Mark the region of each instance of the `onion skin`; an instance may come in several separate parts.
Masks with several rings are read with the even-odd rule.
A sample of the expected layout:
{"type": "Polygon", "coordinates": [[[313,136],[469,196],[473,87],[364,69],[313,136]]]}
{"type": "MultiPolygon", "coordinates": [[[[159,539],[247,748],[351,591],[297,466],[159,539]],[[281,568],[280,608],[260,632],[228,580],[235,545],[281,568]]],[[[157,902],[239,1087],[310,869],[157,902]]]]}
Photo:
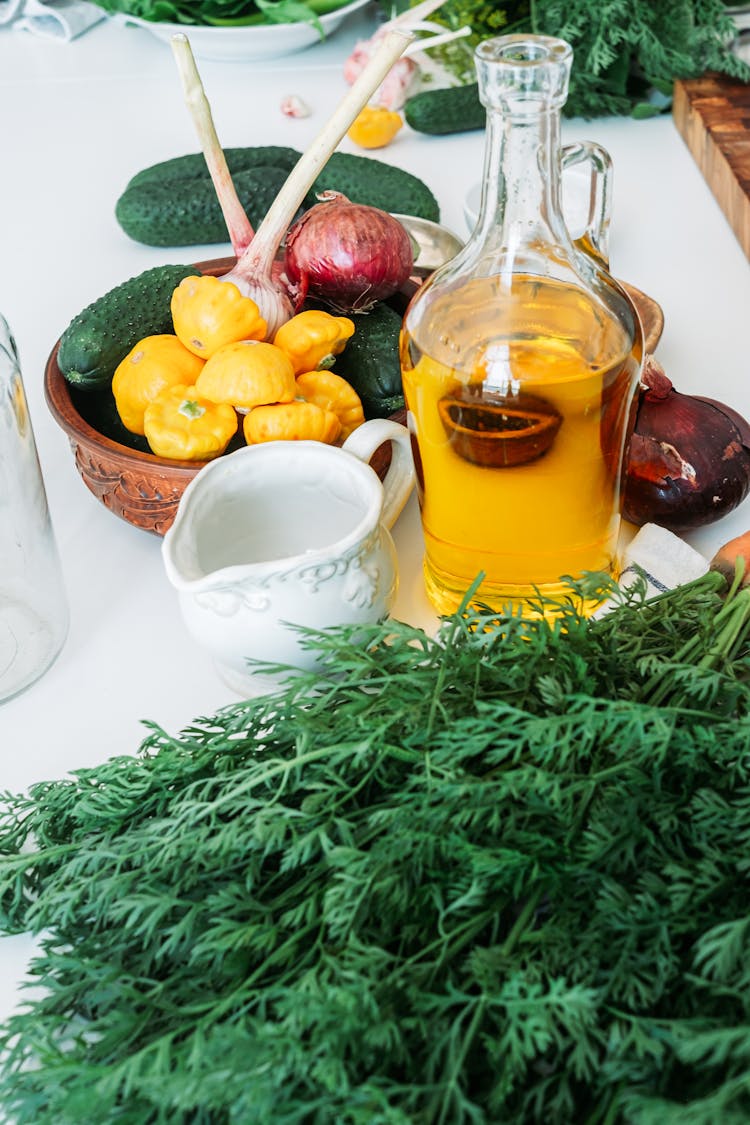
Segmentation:
{"type": "Polygon", "coordinates": [[[714,400],[677,392],[661,367],[652,357],[647,357],[642,377],[642,389],[626,462],[623,513],[625,519],[638,525],[653,522],[674,532],[684,532],[715,522],[736,508],[750,492],[750,426],[736,411],[714,400]]]}
{"type": "Polygon", "coordinates": [[[405,284],[413,269],[413,253],[411,241],[404,227],[388,213],[377,208],[353,203],[340,193],[323,192],[321,201],[308,210],[290,229],[286,236],[284,270],[290,284],[296,289],[298,305],[309,295],[322,301],[338,312],[345,314],[365,312],[375,304],[395,294],[405,284]]]}

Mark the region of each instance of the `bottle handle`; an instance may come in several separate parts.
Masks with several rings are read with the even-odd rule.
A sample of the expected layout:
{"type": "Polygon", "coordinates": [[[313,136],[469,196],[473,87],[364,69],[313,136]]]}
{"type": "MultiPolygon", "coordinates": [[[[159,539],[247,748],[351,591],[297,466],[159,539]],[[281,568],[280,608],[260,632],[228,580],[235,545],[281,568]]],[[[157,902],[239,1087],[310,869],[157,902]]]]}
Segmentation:
{"type": "Polygon", "coordinates": [[[581,164],[589,164],[588,206],[584,227],[581,232],[572,234],[574,243],[583,251],[608,267],[609,263],[609,233],[611,210],[612,160],[607,150],[597,143],[584,141],[565,145],[562,150],[561,165],[563,173],[569,169],[581,164]]]}
{"type": "Polygon", "coordinates": [[[379,418],[366,421],[352,432],[341,447],[367,463],[379,447],[386,442],[391,442],[391,461],[382,483],[384,496],[381,521],[388,530],[392,527],[406,503],[414,485],[415,473],[411,449],[411,440],[406,427],[392,420],[379,418]]]}

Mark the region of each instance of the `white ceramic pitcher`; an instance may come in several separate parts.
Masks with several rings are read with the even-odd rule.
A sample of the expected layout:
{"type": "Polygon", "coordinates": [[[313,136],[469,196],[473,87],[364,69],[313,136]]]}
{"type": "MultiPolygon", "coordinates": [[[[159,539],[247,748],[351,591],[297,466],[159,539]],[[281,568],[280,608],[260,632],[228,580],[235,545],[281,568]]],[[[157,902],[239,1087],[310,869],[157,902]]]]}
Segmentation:
{"type": "Polygon", "coordinates": [[[190,633],[210,651],[224,680],[241,695],[258,694],[279,681],[247,666],[254,660],[308,669],[315,666],[316,654],[306,650],[295,625],[319,630],[332,626],[372,623],[387,617],[397,591],[397,559],[389,530],[404,506],[415,480],[408,430],[393,421],[374,418],[355,430],[341,448],[310,441],[277,441],[246,447],[210,463],[198,473],[182,495],[173,525],[164,537],[162,551],[167,577],[178,592],[183,616],[190,633]],[[368,462],[377,448],[390,440],[392,454],[383,483],[368,462]]]}

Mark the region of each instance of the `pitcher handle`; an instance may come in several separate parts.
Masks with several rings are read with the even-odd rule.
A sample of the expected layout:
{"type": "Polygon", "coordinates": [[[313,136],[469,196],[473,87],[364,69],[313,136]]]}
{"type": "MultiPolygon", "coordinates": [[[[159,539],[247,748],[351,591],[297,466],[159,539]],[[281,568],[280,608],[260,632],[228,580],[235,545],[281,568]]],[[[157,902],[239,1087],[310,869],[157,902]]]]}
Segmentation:
{"type": "Polygon", "coordinates": [[[390,529],[403,509],[414,485],[415,475],[409,432],[405,426],[388,419],[371,419],[356,428],[344,442],[342,448],[368,464],[377,449],[386,442],[391,442],[391,461],[382,483],[384,494],[381,522],[390,529]]]}
{"type": "Polygon", "coordinates": [[[584,231],[573,238],[578,247],[608,267],[609,263],[609,233],[611,213],[612,161],[607,150],[597,143],[584,141],[566,145],[562,150],[561,165],[563,172],[579,164],[588,163],[590,172],[588,210],[584,231]]]}

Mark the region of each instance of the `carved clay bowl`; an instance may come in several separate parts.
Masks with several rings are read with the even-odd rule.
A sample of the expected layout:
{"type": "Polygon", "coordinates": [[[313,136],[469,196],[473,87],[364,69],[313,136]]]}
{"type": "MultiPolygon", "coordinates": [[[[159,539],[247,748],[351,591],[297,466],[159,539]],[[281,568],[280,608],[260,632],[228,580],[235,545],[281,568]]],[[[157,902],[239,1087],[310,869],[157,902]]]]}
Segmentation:
{"type": "MultiPolygon", "coordinates": [[[[187,485],[207,462],[177,461],[160,458],[149,452],[145,442],[127,434],[119,422],[111,395],[80,390],[67,383],[56,362],[59,346],[57,341],[46,363],[44,383],[45,397],[50,412],[68,437],[78,471],[85,485],[101,503],[117,516],[136,527],[163,536],[174,520],[180,499],[187,485]],[[105,425],[107,435],[96,427],[105,425]],[[141,443],[143,448],[132,447],[141,443]]],[[[196,264],[196,268],[206,274],[220,275],[228,271],[235,263],[235,258],[222,258],[196,264]]],[[[384,446],[372,457],[371,465],[382,479],[390,461],[390,446],[384,446]]]]}

